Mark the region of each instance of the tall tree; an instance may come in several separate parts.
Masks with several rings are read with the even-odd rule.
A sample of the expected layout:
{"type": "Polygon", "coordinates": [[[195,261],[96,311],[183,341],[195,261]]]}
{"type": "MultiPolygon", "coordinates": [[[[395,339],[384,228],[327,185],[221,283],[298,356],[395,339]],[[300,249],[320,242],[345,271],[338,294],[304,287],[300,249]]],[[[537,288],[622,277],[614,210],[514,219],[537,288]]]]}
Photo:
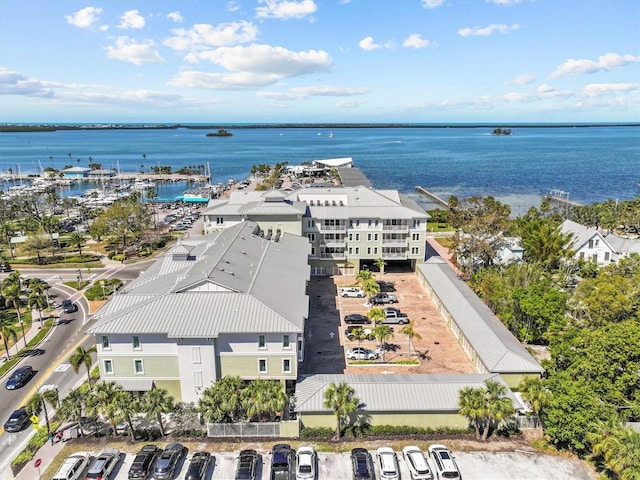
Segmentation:
{"type": "Polygon", "coordinates": [[[255,418],[259,421],[265,420],[273,421],[275,417],[283,412],[287,402],[288,398],[284,391],[280,382],[271,380],[257,379],[250,382],[243,392],[244,407],[248,418],[251,419],[255,418]]]}
{"type": "Polygon", "coordinates": [[[82,259],[82,249],[85,245],[86,244],[86,240],[84,235],[78,232],[73,232],[69,235],[68,239],[71,245],[74,245],[78,250],[80,256],[82,259]]]}
{"type": "Polygon", "coordinates": [[[381,324],[374,327],[373,332],[374,337],[376,338],[379,344],[382,354],[382,361],[385,361],[386,350],[385,346],[384,346],[389,339],[394,337],[394,333],[392,328],[387,325],[381,324]]]}
{"type": "Polygon", "coordinates": [[[91,411],[104,416],[108,418],[112,428],[113,437],[117,435],[117,425],[124,417],[118,405],[114,405],[114,401],[118,394],[122,392],[122,387],[114,382],[104,381],[94,384],[88,403],[88,407],[91,411]]]}
{"type": "Polygon", "coordinates": [[[420,334],[415,330],[415,324],[414,320],[409,320],[411,321],[400,329],[400,333],[406,336],[408,340],[409,348],[409,358],[413,357],[412,356],[412,342],[414,338],[419,341],[423,339],[420,334]]]}
{"type": "Polygon", "coordinates": [[[88,385],[85,384],[68,392],[66,396],[63,398],[57,411],[57,416],[64,420],[71,420],[79,423],[82,435],[83,434],[81,425],[79,422],[84,413],[86,403],[89,393],[88,385]]]}
{"type": "Polygon", "coordinates": [[[138,401],[133,396],[130,392],[124,391],[118,391],[113,397],[111,402],[109,405],[108,410],[110,418],[125,419],[129,427],[132,441],[136,439],[136,434],[133,423],[132,416],[139,412],[141,408],[138,401]]]}
{"type": "Polygon", "coordinates": [[[36,309],[39,315],[39,319],[41,327],[43,326],[42,311],[48,307],[48,303],[45,295],[36,291],[32,291],[29,295],[28,300],[28,307],[32,309],[36,309]]]}
{"type": "Polygon", "coordinates": [[[484,423],[486,405],[484,393],[484,389],[469,387],[469,386],[462,389],[459,393],[459,398],[458,403],[460,407],[459,414],[466,417],[475,431],[476,439],[480,440],[480,431],[484,423]]]}
{"type": "Polygon", "coordinates": [[[375,260],[375,263],[379,270],[380,274],[380,279],[382,279],[383,275],[384,275],[386,263],[384,259],[380,257],[375,260]]]}
{"type": "Polygon", "coordinates": [[[17,331],[13,325],[4,325],[1,327],[1,331],[2,339],[4,344],[7,361],[11,360],[10,359],[8,340],[13,338],[14,345],[17,341],[17,331]]]}
{"type": "Polygon", "coordinates": [[[204,391],[200,400],[199,409],[206,421],[216,423],[230,423],[235,422],[243,418],[244,414],[242,398],[243,382],[239,376],[225,376],[206,389],[204,391]]]}
{"type": "Polygon", "coordinates": [[[22,301],[21,298],[23,292],[19,281],[17,283],[12,281],[7,281],[12,278],[10,277],[5,279],[2,285],[2,295],[7,303],[11,304],[14,308],[16,313],[18,322],[22,328],[23,332],[23,339],[26,347],[27,347],[26,338],[24,338],[24,329],[20,309],[22,301]]]}
{"type": "Polygon", "coordinates": [[[92,354],[97,351],[95,344],[87,349],[80,345],[76,349],[69,359],[69,361],[76,374],[79,372],[80,366],[84,365],[86,369],[87,373],[88,383],[91,384],[91,379],[90,372],[93,362],[93,358],[92,354]]]}
{"type": "Polygon", "coordinates": [[[518,388],[524,400],[528,402],[532,410],[539,419],[542,420],[542,415],[545,408],[550,405],[552,398],[551,392],[545,385],[542,379],[538,378],[539,377],[528,376],[521,381],[518,388]]]}
{"type": "Polygon", "coordinates": [[[173,399],[165,389],[153,388],[153,389],[145,393],[141,402],[144,412],[157,419],[160,428],[161,436],[165,436],[164,423],[163,425],[162,414],[170,413],[174,407],[174,403],[173,399]]]}
{"type": "Polygon", "coordinates": [[[355,390],[345,382],[341,382],[337,384],[334,383],[330,384],[324,394],[324,407],[333,410],[336,418],[336,433],[335,438],[339,439],[341,435],[341,425],[350,415],[358,410],[360,401],[355,395],[355,390]]]}
{"type": "Polygon", "coordinates": [[[499,382],[491,380],[485,382],[486,387],[485,400],[486,400],[484,432],[481,439],[486,440],[492,427],[495,428],[499,425],[506,419],[513,415],[515,411],[512,401],[506,395],[507,390],[506,386],[499,382]]]}

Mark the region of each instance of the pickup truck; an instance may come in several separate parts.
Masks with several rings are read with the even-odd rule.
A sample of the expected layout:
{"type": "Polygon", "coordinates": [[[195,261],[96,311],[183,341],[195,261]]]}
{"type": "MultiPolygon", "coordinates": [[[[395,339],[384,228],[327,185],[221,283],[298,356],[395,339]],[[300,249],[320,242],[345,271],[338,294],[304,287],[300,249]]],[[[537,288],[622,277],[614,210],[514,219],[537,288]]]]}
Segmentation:
{"type": "Polygon", "coordinates": [[[401,312],[398,308],[385,308],[384,310],[386,318],[380,323],[385,324],[399,324],[401,325],[408,324],[410,321],[406,313],[401,312]]]}
{"type": "Polygon", "coordinates": [[[389,303],[390,304],[397,303],[398,301],[396,296],[392,294],[382,292],[370,298],[370,303],[373,304],[385,304],[389,303]]]}
{"type": "Polygon", "coordinates": [[[369,328],[365,328],[357,326],[350,326],[345,329],[345,334],[348,339],[352,341],[357,339],[354,330],[359,329],[363,330],[363,338],[360,340],[372,340],[375,338],[371,329],[369,328]]]}

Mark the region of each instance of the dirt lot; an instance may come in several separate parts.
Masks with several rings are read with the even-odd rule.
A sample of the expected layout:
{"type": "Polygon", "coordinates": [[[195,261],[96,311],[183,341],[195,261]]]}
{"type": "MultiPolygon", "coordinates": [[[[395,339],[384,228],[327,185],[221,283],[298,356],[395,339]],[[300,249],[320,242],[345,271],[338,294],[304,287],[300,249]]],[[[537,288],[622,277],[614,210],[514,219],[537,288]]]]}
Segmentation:
{"type": "MultiPolygon", "coordinates": [[[[577,460],[549,455],[533,451],[525,446],[524,449],[517,449],[517,444],[492,442],[490,448],[498,451],[478,451],[473,448],[488,446],[474,442],[461,442],[458,449],[451,447],[464,480],[592,480],[597,478],[586,464],[577,460]]],[[[386,444],[382,442],[364,442],[359,443],[335,444],[336,451],[326,451],[331,445],[313,445],[318,453],[318,480],[347,480],[352,478],[349,450],[353,447],[366,447],[375,459],[375,449],[386,444]]],[[[185,445],[190,449],[187,457],[178,467],[176,479],[184,479],[188,464],[194,452],[203,450],[211,452],[214,458],[205,479],[231,480],[235,477],[236,463],[240,448],[237,444],[227,444],[189,442],[185,445]]],[[[251,443],[242,444],[242,448],[254,448],[261,456],[257,479],[269,479],[271,459],[270,449],[273,443],[251,443]]],[[[124,453],[114,472],[113,480],[125,480],[136,450],[141,446],[123,445],[111,445],[119,447],[124,453]]],[[[88,451],[95,455],[110,445],[106,444],[97,449],[97,445],[88,445],[83,450],[81,441],[77,445],[66,446],[56,464],[60,463],[64,457],[77,451],[88,451]]],[[[410,479],[409,473],[401,454],[402,447],[410,443],[390,443],[398,455],[401,478],[410,479]]],[[[413,442],[425,451],[429,445],[423,442],[413,442]]],[[[296,442],[291,444],[295,448],[302,444],[296,442]]],[[[51,478],[45,474],[45,478],[51,478]]]]}
{"type": "MultiPolygon", "coordinates": [[[[473,366],[420,284],[414,273],[385,273],[382,279],[395,283],[399,303],[392,306],[399,308],[415,321],[414,328],[422,339],[412,339],[412,358],[421,360],[419,365],[348,365],[345,360],[344,349],[358,346],[358,341],[349,341],[344,334],[346,326],[341,319],[346,315],[354,313],[367,314],[370,307],[363,298],[342,298],[338,293],[340,287],[356,284],[355,276],[344,276],[329,278],[312,278],[309,289],[310,299],[310,317],[308,323],[306,343],[307,347],[303,369],[303,373],[377,373],[384,372],[407,373],[475,373],[473,366]]],[[[409,338],[399,333],[401,325],[393,325],[395,336],[388,341],[390,349],[384,357],[387,362],[409,359],[409,338]]],[[[377,345],[375,341],[361,341],[361,346],[374,349],[377,345]]]]}

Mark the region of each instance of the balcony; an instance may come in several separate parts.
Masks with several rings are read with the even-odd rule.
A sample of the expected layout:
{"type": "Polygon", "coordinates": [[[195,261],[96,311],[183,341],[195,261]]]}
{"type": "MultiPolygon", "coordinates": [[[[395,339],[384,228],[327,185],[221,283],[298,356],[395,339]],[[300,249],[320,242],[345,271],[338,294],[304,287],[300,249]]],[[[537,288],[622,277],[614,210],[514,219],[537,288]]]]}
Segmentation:
{"type": "Polygon", "coordinates": [[[321,240],[320,242],[320,246],[322,247],[331,248],[345,248],[346,244],[345,240],[321,240]]]}
{"type": "Polygon", "coordinates": [[[386,231],[395,231],[408,232],[409,230],[409,225],[407,224],[393,225],[384,224],[386,225],[383,225],[383,230],[386,231]]]}
{"type": "Polygon", "coordinates": [[[341,252],[331,253],[321,252],[318,256],[319,258],[324,259],[329,259],[342,260],[346,259],[346,254],[345,252],[341,252]]]}
{"type": "Polygon", "coordinates": [[[401,238],[389,239],[383,238],[382,243],[383,246],[389,246],[406,247],[408,246],[408,242],[406,236],[405,238],[401,238]]]}
{"type": "Polygon", "coordinates": [[[342,232],[346,232],[347,225],[344,223],[339,224],[335,225],[327,225],[317,222],[316,225],[319,230],[323,232],[330,232],[328,231],[335,232],[337,231],[342,232]]]}

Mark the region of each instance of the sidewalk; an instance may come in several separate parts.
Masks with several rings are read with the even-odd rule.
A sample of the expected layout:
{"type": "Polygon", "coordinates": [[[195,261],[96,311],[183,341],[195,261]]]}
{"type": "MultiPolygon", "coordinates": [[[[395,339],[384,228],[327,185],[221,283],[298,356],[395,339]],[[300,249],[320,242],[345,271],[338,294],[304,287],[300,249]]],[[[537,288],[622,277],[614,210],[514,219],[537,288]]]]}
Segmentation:
{"type": "MultiPolygon", "coordinates": [[[[51,442],[45,443],[38,451],[34,459],[29,462],[25,466],[16,477],[8,476],[7,479],[15,478],[17,480],[34,480],[40,478],[39,474],[43,473],[60,452],[65,445],[65,441],[59,441],[51,445],[51,442]],[[40,459],[41,461],[40,469],[36,468],[34,463],[36,459],[40,459]]],[[[10,465],[7,469],[9,474],[12,475],[10,465]]],[[[68,438],[68,432],[65,432],[65,438],[68,438]]],[[[4,475],[0,480],[4,480],[4,475]]],[[[8,472],[4,472],[5,476],[8,472]]]]}

